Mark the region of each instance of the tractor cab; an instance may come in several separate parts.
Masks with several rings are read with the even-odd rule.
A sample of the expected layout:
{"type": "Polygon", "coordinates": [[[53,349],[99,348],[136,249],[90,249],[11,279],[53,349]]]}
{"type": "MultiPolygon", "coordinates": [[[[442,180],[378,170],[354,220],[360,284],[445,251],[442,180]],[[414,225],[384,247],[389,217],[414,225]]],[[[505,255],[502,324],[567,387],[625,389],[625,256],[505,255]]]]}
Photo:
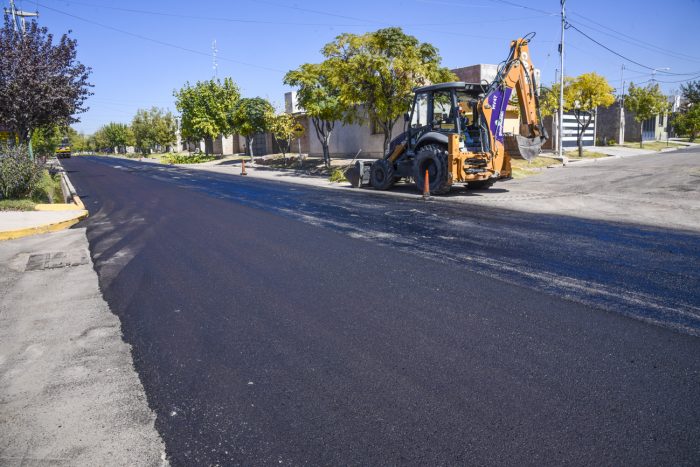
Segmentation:
{"type": "Polygon", "coordinates": [[[405,143],[407,155],[415,153],[416,149],[429,143],[446,144],[449,134],[460,134],[460,145],[471,151],[482,151],[482,138],[478,123],[477,105],[479,98],[485,91],[485,87],[479,84],[459,82],[450,82],[416,88],[414,100],[411,112],[405,115],[407,126],[405,133],[398,138],[396,143],[405,143]]]}

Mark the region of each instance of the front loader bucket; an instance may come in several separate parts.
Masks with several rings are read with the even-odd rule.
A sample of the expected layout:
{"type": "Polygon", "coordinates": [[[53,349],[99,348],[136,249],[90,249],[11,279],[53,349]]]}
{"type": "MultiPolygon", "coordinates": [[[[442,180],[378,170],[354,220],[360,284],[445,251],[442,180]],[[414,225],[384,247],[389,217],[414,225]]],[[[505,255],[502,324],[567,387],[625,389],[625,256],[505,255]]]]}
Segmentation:
{"type": "MultiPolygon", "coordinates": [[[[545,140],[546,139],[541,137],[527,138],[519,135],[515,135],[517,143],[518,151],[518,155],[523,159],[530,161],[539,155],[541,151],[541,148],[545,140]]],[[[511,153],[511,158],[513,155],[511,153]]]]}
{"type": "Polygon", "coordinates": [[[344,174],[346,178],[351,184],[354,188],[355,187],[359,188],[364,184],[369,184],[369,169],[371,165],[371,162],[357,161],[355,165],[345,170],[344,174]]]}

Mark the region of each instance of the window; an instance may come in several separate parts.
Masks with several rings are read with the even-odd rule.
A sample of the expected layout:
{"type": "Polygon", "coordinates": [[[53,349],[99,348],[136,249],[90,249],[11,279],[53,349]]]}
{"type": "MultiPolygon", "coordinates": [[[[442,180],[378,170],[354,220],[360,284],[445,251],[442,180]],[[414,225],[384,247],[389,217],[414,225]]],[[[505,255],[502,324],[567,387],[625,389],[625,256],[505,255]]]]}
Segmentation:
{"type": "Polygon", "coordinates": [[[440,130],[455,130],[455,124],[453,108],[452,95],[450,91],[444,91],[442,92],[435,92],[433,95],[433,129],[440,130]]]}
{"type": "Polygon", "coordinates": [[[413,112],[411,119],[411,128],[419,128],[428,124],[428,119],[427,115],[428,111],[428,95],[424,93],[421,93],[416,95],[414,107],[413,112]]]}

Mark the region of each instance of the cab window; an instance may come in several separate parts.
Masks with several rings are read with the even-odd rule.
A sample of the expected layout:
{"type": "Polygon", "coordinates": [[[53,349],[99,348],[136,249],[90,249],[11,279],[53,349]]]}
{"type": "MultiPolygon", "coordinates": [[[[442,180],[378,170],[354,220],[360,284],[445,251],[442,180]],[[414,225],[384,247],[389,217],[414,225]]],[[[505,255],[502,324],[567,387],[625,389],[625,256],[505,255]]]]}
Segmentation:
{"type": "Polygon", "coordinates": [[[416,95],[415,99],[413,112],[411,120],[411,128],[419,128],[424,126],[428,124],[428,94],[424,93],[420,93],[416,95]]]}
{"type": "Polygon", "coordinates": [[[434,130],[454,130],[455,126],[454,111],[453,107],[452,94],[450,91],[438,91],[433,94],[433,104],[432,108],[433,112],[433,120],[432,122],[434,130]]]}

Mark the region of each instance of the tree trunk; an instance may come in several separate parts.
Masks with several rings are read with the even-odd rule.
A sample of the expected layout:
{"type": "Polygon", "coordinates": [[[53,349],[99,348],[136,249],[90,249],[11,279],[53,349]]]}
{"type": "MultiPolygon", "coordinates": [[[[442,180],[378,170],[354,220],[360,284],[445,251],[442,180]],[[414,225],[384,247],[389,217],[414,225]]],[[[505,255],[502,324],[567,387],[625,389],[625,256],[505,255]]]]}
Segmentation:
{"type": "Polygon", "coordinates": [[[643,148],[643,122],[640,122],[640,148],[643,148]]]}
{"type": "Polygon", "coordinates": [[[252,143],[253,139],[252,137],[248,136],[245,137],[246,141],[246,144],[248,151],[250,159],[250,165],[253,166],[254,164],[254,152],[252,143]]]}
{"type": "Polygon", "coordinates": [[[326,168],[330,168],[330,161],[331,163],[329,148],[329,137],[331,135],[325,136],[322,141],[323,155],[324,164],[326,168]]]}

